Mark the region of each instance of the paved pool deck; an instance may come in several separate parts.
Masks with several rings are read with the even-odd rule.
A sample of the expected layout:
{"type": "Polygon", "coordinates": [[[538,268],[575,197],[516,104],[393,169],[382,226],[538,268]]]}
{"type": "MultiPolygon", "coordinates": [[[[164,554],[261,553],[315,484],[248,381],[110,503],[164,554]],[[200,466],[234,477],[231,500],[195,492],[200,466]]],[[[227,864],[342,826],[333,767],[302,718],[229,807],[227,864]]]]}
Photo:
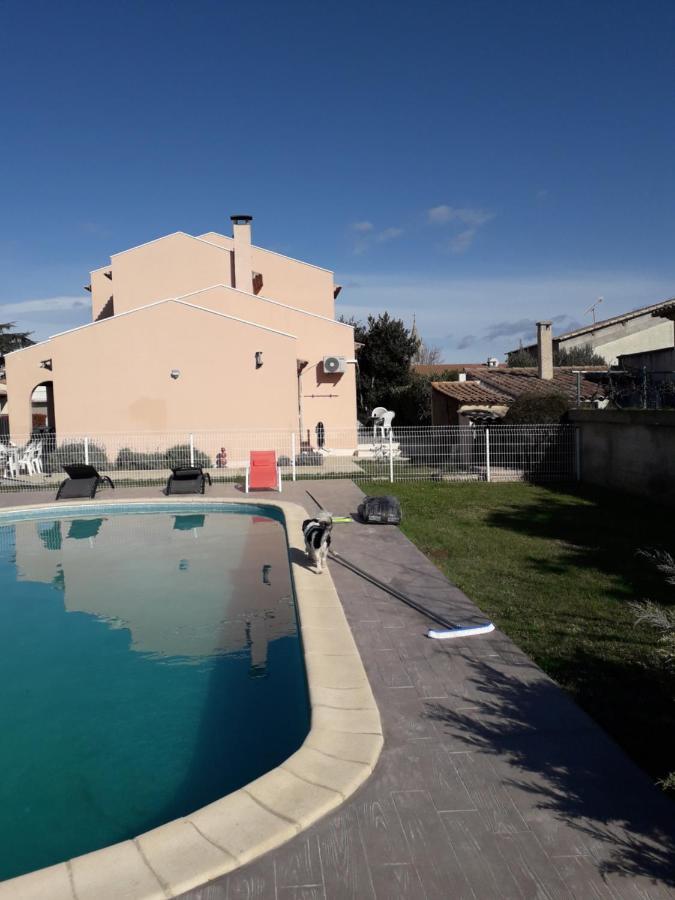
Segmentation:
{"type": "MultiPolygon", "coordinates": [[[[444,642],[427,639],[425,618],[333,561],[332,575],[370,680],[384,726],[385,746],[372,777],[341,806],[281,847],[208,884],[182,895],[187,900],[232,900],[246,897],[290,900],[390,898],[616,898],[675,898],[675,804],[668,800],[585,713],[502,633],[444,642]]],[[[433,566],[395,526],[367,526],[356,522],[335,526],[333,548],[375,576],[456,622],[473,623],[485,620],[474,604],[433,566]]],[[[350,480],[285,483],[282,498],[315,510],[307,490],[336,515],[354,514],[362,494],[350,480]]],[[[0,506],[40,502],[55,494],[0,494],[0,506]]],[[[114,498],[160,495],[156,489],[118,489],[114,498]]],[[[233,485],[216,485],[209,494],[242,497],[233,485]]]]}

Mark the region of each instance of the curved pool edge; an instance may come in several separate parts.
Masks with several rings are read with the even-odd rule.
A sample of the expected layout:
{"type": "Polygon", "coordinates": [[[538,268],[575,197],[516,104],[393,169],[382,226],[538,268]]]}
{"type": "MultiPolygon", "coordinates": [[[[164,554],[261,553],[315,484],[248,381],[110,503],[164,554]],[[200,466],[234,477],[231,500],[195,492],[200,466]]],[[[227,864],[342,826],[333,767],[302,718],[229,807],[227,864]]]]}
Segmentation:
{"type": "Polygon", "coordinates": [[[163,498],[29,504],[1,509],[0,519],[30,511],[89,511],[111,506],[160,506],[248,505],[277,508],[283,513],[307,675],[311,712],[311,728],[302,746],[279,766],[240,789],[183,818],[174,820],[136,837],[50,867],[0,882],[0,898],[19,900],[109,900],[123,896],[132,900],[150,900],[173,897],[229,872],[286,842],[342,803],[372,774],[384,743],[379,712],[356,644],[329,571],[319,577],[298,561],[305,558],[301,524],[307,513],[300,505],[279,500],[210,498],[200,495],[189,499],[163,498]]]}

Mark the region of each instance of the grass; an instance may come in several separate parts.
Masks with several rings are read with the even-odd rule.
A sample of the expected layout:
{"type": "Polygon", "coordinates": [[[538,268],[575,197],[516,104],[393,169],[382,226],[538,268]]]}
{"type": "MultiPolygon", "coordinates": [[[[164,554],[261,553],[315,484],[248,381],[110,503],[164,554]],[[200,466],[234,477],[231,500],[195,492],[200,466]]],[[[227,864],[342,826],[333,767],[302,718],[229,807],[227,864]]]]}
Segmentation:
{"type": "Polygon", "coordinates": [[[414,543],[541,667],[576,698],[577,702],[656,780],[664,780],[675,768],[675,671],[667,667],[657,651],[657,633],[649,627],[636,626],[628,602],[648,598],[666,605],[675,604],[675,592],[635,552],[644,547],[675,549],[671,510],[635,498],[589,487],[566,487],[480,483],[446,484],[413,483],[363,484],[361,489],[370,494],[396,494],[401,500],[404,516],[401,528],[414,543]]]}

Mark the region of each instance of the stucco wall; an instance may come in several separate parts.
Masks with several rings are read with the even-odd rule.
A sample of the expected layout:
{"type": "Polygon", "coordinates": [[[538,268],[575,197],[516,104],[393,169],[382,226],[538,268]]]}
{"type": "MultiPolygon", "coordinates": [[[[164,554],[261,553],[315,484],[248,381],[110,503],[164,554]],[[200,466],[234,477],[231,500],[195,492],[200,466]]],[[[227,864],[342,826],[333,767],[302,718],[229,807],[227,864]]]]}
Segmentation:
{"type": "Polygon", "coordinates": [[[172,301],[116,317],[50,339],[34,347],[6,355],[11,430],[15,440],[30,432],[30,398],[34,386],[51,376],[54,386],[56,428],[59,434],[98,434],[114,432],[162,432],[236,429],[297,429],[296,339],[172,301]],[[39,361],[47,356],[52,359],[52,373],[40,368],[39,361]],[[262,350],[265,364],[256,370],[254,350],[262,350]],[[175,381],[170,374],[174,368],[181,372],[175,381]]]}
{"type": "Polygon", "coordinates": [[[317,422],[322,421],[326,429],[353,428],[357,416],[356,399],[355,365],[348,365],[346,373],[339,375],[326,375],[323,370],[323,357],[329,355],[344,356],[348,359],[355,358],[353,328],[337,322],[263,298],[221,286],[200,292],[188,298],[190,302],[293,334],[297,337],[298,358],[308,363],[301,376],[304,432],[308,429],[314,433],[317,422]]]}
{"type": "Polygon", "coordinates": [[[177,233],[112,256],[112,282],[108,281],[114,298],[115,315],[160,300],[180,296],[213,284],[231,284],[232,263],[231,252],[182,233],[177,233]]]}
{"type": "Polygon", "coordinates": [[[673,345],[674,325],[672,321],[653,317],[650,313],[621,322],[599,328],[597,331],[588,333],[560,342],[560,347],[568,349],[588,344],[610,364],[621,354],[660,349],[673,345]]]}
{"type": "MultiPolygon", "coordinates": [[[[335,305],[334,300],[334,279],[331,271],[252,245],[251,250],[252,268],[263,275],[263,285],[261,294],[287,304],[333,318],[335,305]]],[[[200,236],[206,240],[211,241],[229,249],[234,246],[232,238],[210,232],[200,236]]]]}
{"type": "Polygon", "coordinates": [[[587,482],[641,495],[660,502],[675,504],[675,411],[631,410],[578,410],[570,413],[570,421],[580,427],[581,480],[587,482]]]}

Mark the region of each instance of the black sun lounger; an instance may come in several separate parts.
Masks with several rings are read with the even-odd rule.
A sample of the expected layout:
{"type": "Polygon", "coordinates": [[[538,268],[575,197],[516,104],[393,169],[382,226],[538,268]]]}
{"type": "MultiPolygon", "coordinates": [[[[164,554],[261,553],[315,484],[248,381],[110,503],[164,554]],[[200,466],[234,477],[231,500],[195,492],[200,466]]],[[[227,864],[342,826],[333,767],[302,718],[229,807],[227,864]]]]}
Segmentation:
{"type": "Polygon", "coordinates": [[[84,464],[63,465],[64,470],[69,477],[60,484],[55,500],[78,498],[94,498],[98,487],[107,482],[111,488],[115,487],[109,476],[101,476],[93,466],[84,464]]]}
{"type": "Polygon", "coordinates": [[[166,494],[182,494],[205,493],[206,479],[211,486],[212,482],[209,473],[205,473],[201,467],[195,466],[194,467],[186,466],[171,469],[173,474],[169,477],[166,488],[166,494]]]}

